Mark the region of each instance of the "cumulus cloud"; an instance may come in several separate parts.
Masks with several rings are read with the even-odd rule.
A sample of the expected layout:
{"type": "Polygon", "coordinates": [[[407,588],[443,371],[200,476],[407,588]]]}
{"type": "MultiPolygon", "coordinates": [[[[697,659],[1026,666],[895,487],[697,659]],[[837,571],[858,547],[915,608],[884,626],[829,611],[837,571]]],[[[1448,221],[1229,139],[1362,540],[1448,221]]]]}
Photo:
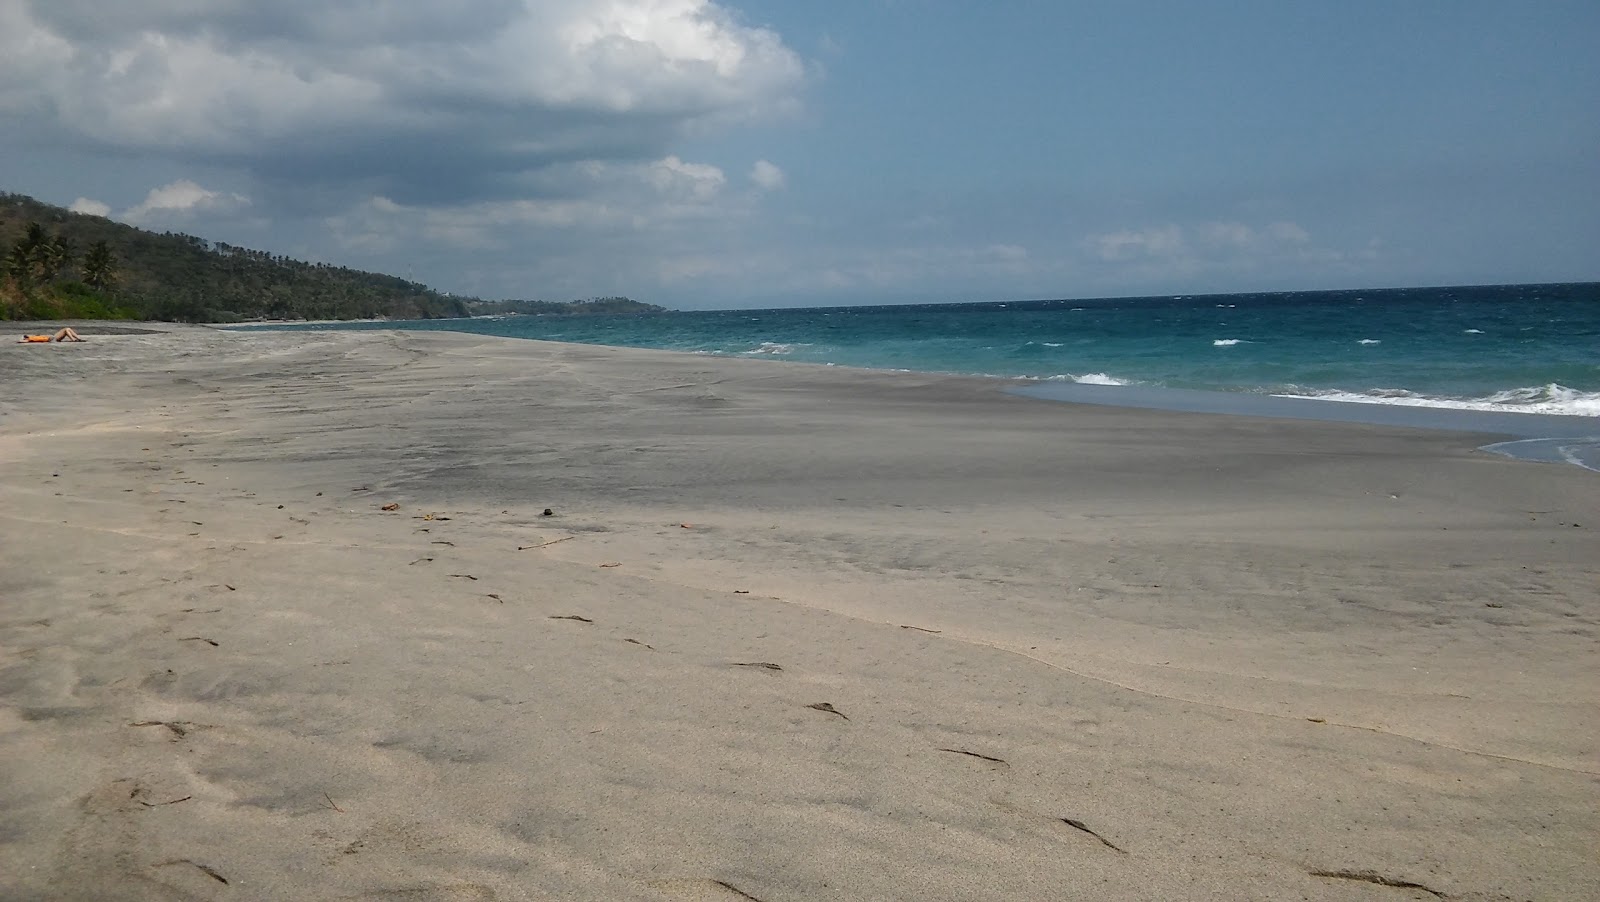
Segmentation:
{"type": "Polygon", "coordinates": [[[752,182],[760,189],[764,191],[773,191],[781,189],[786,186],[786,175],[780,167],[766,160],[757,160],[753,166],[749,176],[752,182]]]}
{"type": "Polygon", "coordinates": [[[72,212],[102,217],[109,216],[111,209],[109,205],[99,201],[79,196],[68,208],[72,212]]]}
{"type": "Polygon", "coordinates": [[[219,214],[232,212],[249,205],[249,199],[237,194],[206,189],[191,180],[183,179],[150,190],[143,202],[123,212],[121,218],[131,223],[142,224],[157,219],[183,219],[199,214],[219,214]]]}
{"type": "Polygon", "coordinates": [[[686,163],[676,156],[669,156],[650,165],[647,171],[649,181],[662,195],[692,202],[704,202],[715,198],[721,191],[726,182],[726,177],[720,168],[707,164],[686,163]]]}
{"type": "Polygon", "coordinates": [[[682,131],[708,121],[737,121],[792,109],[805,76],[805,65],[774,31],[745,24],[712,0],[364,0],[331,4],[321,0],[117,0],[0,0],[0,122],[65,135],[80,146],[240,167],[270,181],[359,183],[363,192],[425,203],[452,203],[502,193],[528,173],[577,161],[658,160],[682,131]]]}
{"type": "Polygon", "coordinates": [[[568,188],[565,194],[438,205],[403,204],[385,196],[372,196],[322,221],[334,242],[347,248],[377,252],[420,243],[441,243],[457,249],[492,249],[531,244],[548,247],[552,241],[579,239],[592,242],[605,233],[627,234],[646,242],[659,240],[683,224],[730,223],[750,214],[747,200],[725,195],[726,174],[718,167],[670,156],[643,163],[609,163],[590,161],[559,168],[558,175],[568,188]]]}

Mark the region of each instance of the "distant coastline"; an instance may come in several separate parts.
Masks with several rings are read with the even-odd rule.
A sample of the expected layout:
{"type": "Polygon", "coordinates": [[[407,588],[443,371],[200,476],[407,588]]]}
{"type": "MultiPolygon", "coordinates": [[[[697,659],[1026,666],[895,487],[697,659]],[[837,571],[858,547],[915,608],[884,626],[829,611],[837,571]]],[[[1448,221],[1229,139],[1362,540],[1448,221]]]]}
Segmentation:
{"type": "Polygon", "coordinates": [[[444,319],[513,313],[572,315],[661,312],[666,309],[621,296],[557,301],[515,299],[490,300],[444,293],[408,279],[323,263],[314,263],[180,233],[155,233],[93,215],[74,212],[21,194],[0,195],[0,320],[132,320],[219,324],[337,322],[444,319]]]}

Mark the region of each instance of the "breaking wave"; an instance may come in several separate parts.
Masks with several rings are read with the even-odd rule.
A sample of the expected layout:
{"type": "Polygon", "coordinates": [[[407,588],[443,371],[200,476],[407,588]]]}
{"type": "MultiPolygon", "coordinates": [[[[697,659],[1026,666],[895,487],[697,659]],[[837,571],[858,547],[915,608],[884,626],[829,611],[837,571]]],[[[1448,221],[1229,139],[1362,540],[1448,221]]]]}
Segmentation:
{"type": "Polygon", "coordinates": [[[1333,390],[1308,392],[1303,394],[1280,394],[1279,397],[1298,397],[1340,402],[1490,411],[1600,417],[1600,392],[1586,392],[1552,383],[1544,386],[1509,389],[1478,398],[1433,397],[1401,389],[1375,389],[1364,392],[1353,392],[1333,390]]]}
{"type": "Polygon", "coordinates": [[[794,344],[763,341],[755,348],[741,352],[745,355],[759,355],[782,356],[792,354],[797,346],[794,344]]]}
{"type": "Polygon", "coordinates": [[[1008,377],[1019,381],[1036,382],[1071,382],[1077,384],[1111,386],[1129,386],[1145,384],[1134,380],[1123,379],[1103,373],[1088,373],[1086,374],[1060,374],[1049,376],[1014,376],[1008,377]]]}
{"type": "Polygon", "coordinates": [[[1114,377],[1104,373],[1091,373],[1079,375],[1067,374],[1053,378],[1058,380],[1069,381],[1079,384],[1117,386],[1123,386],[1136,384],[1135,382],[1114,377]]]}

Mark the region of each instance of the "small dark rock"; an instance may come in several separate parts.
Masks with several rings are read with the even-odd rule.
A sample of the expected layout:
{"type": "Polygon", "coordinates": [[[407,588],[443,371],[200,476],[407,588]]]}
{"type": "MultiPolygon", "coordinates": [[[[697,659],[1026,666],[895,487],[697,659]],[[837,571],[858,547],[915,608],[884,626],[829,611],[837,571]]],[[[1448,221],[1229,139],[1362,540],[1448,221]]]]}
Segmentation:
{"type": "Polygon", "coordinates": [[[542,511],[541,516],[549,517],[554,516],[554,512],[552,508],[547,508],[542,511]]]}

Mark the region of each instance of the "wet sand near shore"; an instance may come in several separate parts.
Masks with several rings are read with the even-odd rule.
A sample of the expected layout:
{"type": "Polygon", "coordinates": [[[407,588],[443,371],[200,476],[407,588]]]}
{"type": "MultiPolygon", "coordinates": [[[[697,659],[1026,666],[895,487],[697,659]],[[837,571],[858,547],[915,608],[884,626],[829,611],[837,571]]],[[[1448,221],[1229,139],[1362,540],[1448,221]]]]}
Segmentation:
{"type": "Polygon", "coordinates": [[[1489,435],[1040,402],[1007,394],[999,382],[434,333],[350,332],[236,333],[178,328],[67,345],[0,347],[0,847],[0,897],[8,899],[1284,899],[1573,899],[1600,896],[1597,740],[1600,478],[1577,467],[1516,461],[1474,450],[1489,435]]]}

